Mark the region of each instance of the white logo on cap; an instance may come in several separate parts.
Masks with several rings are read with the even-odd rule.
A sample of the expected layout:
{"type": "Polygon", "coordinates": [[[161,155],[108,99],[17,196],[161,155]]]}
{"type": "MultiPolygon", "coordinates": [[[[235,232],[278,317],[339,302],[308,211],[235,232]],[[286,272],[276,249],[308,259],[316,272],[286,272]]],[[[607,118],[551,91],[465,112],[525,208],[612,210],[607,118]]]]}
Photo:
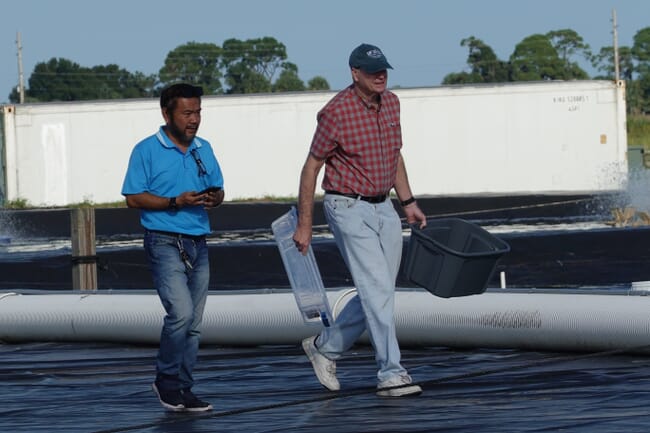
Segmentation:
{"type": "Polygon", "coordinates": [[[366,55],[369,57],[377,59],[381,58],[383,55],[383,53],[378,49],[372,49],[368,51],[367,50],[366,55]]]}

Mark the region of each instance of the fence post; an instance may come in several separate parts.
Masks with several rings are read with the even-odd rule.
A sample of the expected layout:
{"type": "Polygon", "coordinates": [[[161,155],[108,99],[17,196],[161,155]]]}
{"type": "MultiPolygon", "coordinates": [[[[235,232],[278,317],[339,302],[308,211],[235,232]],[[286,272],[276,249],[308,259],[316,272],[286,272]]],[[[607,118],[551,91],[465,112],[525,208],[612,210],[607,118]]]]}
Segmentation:
{"type": "Polygon", "coordinates": [[[97,290],[97,259],[95,245],[95,215],[94,208],[87,208],[77,208],[71,210],[71,232],[72,254],[72,270],[73,290],[97,290]]]}

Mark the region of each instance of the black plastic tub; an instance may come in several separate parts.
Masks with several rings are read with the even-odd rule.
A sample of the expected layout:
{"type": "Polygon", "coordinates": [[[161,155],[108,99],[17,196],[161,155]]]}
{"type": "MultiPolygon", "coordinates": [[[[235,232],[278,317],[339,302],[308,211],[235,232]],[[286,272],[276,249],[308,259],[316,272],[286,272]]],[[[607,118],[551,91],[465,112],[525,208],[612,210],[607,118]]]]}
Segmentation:
{"type": "Polygon", "coordinates": [[[445,218],[430,221],[424,229],[413,227],[407,251],[404,271],[407,279],[413,283],[428,290],[434,295],[445,298],[479,294],[485,291],[500,258],[511,249],[509,245],[477,225],[458,218],[445,218]]]}

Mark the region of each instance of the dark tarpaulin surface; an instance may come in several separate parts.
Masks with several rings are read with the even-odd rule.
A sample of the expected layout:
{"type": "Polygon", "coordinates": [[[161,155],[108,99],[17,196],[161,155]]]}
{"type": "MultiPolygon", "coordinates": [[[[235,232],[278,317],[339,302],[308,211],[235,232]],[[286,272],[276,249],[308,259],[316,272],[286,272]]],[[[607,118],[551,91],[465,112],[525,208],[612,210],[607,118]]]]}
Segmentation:
{"type": "Polygon", "coordinates": [[[319,385],[306,358],[297,346],[242,348],[202,347],[196,374],[195,392],[213,404],[214,411],[201,414],[171,414],[164,411],[151,390],[155,347],[80,343],[28,343],[0,345],[0,384],[0,431],[5,432],[307,432],[584,432],[646,432],[650,430],[650,358],[620,354],[541,353],[506,350],[453,350],[442,348],[403,349],[403,362],[425,391],[418,397],[391,399],[377,397],[374,392],[375,365],[372,351],[366,346],[357,347],[338,363],[338,375],[343,387],[339,393],[331,393],[319,385]]]}
{"type": "MultiPolygon", "coordinates": [[[[419,397],[399,399],[378,398],[374,392],[376,368],[371,348],[359,345],[337,364],[342,390],[334,394],[321,387],[299,345],[243,348],[203,346],[199,354],[195,392],[213,404],[214,411],[204,414],[166,414],[151,389],[157,347],[113,344],[44,342],[0,344],[0,433],[75,432],[421,432],[650,432],[650,357],[620,353],[556,353],[508,350],[428,348],[403,348],[403,363],[425,391],[419,397]]],[[[613,284],[649,280],[650,227],[613,229],[503,234],[512,251],[500,261],[498,270],[507,272],[509,285],[529,287],[613,284]]],[[[210,249],[216,289],[275,287],[288,285],[275,245],[268,238],[215,244],[210,249]]],[[[70,253],[67,246],[33,250],[30,238],[26,240],[26,253],[11,250],[21,237],[13,233],[0,252],[0,289],[65,289],[70,287],[70,253]]],[[[152,287],[140,243],[135,246],[100,247],[100,289],[152,287]]],[[[314,249],[327,287],[349,285],[349,278],[330,239],[315,240],[314,249]]],[[[58,229],[65,236],[68,222],[65,212],[39,214],[27,212],[10,217],[17,227],[44,236],[37,228],[58,229]],[[52,217],[60,214],[61,225],[52,217]]],[[[243,207],[223,208],[233,213],[232,222],[242,215],[263,215],[270,221],[286,211],[286,207],[243,207]]],[[[137,219],[126,210],[111,212],[109,233],[120,233],[120,227],[137,227],[137,219]]],[[[488,204],[507,213],[528,203],[498,203],[488,197],[488,204]]],[[[459,210],[433,201],[430,206],[442,212],[459,210]]],[[[583,211],[562,207],[561,213],[569,219],[583,211]]],[[[569,203],[583,205],[581,196],[569,203]]],[[[539,207],[526,208],[539,215],[539,207]]]]}

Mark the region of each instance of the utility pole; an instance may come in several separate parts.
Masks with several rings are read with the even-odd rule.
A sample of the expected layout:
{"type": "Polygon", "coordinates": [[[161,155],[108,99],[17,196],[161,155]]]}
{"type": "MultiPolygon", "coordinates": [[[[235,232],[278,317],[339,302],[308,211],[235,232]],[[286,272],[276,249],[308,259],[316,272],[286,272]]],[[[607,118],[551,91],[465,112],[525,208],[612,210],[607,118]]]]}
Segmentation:
{"type": "Polygon", "coordinates": [[[17,32],[17,41],[16,39],[17,47],[18,66],[19,78],[19,82],[18,86],[19,94],[19,101],[21,104],[24,103],[24,79],[22,59],[22,52],[21,37],[20,32],[17,32]]]}
{"type": "Polygon", "coordinates": [[[620,79],[619,58],[618,45],[617,26],[616,11],[614,8],[612,11],[613,33],[613,41],[614,57],[615,75],[615,79],[617,83],[620,79]]]}

